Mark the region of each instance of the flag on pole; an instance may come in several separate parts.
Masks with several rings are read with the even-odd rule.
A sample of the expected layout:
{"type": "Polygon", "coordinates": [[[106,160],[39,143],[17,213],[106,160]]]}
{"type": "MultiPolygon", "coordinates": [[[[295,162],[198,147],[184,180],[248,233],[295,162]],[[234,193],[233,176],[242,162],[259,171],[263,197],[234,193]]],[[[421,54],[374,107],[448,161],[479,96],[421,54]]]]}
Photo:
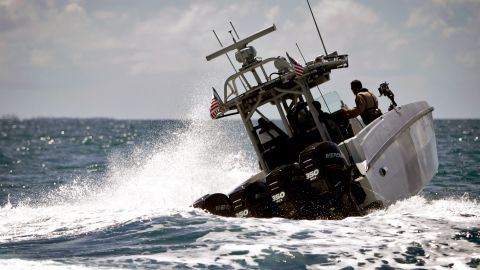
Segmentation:
{"type": "Polygon", "coordinates": [[[294,70],[294,73],[298,76],[299,76],[303,75],[304,71],[304,67],[296,61],[291,57],[289,56],[288,51],[286,54],[294,70]]]}
{"type": "Polygon", "coordinates": [[[212,119],[216,119],[220,111],[220,107],[223,103],[220,98],[218,94],[214,88],[213,89],[213,95],[210,106],[210,115],[212,119]]]}

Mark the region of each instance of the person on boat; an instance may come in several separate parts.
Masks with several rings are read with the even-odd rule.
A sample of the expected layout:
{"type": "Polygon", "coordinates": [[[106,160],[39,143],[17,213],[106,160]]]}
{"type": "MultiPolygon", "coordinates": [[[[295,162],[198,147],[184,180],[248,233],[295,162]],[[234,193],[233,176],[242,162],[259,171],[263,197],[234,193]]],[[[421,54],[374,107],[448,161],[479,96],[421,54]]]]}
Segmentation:
{"type": "Polygon", "coordinates": [[[311,114],[308,110],[307,103],[303,101],[299,101],[287,115],[292,128],[292,130],[295,136],[300,136],[304,135],[307,131],[315,125],[311,114]]]}
{"type": "Polygon", "coordinates": [[[322,110],[320,102],[314,100],[313,104],[319,115],[319,119],[321,123],[324,123],[326,127],[333,142],[338,143],[342,142],[345,139],[340,130],[335,120],[330,114],[325,112],[322,110]]]}
{"type": "Polygon", "coordinates": [[[362,83],[358,80],[353,80],[351,83],[351,89],[353,93],[356,97],[355,99],[356,107],[350,109],[342,108],[343,114],[348,119],[356,117],[360,115],[364,123],[367,125],[377,118],[383,114],[379,108],[378,110],[378,101],[376,96],[367,89],[362,87],[362,83]]]}

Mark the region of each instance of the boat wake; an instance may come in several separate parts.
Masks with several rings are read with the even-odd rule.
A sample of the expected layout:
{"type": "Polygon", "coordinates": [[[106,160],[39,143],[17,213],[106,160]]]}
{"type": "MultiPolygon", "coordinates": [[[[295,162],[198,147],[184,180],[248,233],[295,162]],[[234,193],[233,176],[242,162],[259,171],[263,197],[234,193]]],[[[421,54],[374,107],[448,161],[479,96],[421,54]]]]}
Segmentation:
{"type": "Polygon", "coordinates": [[[1,228],[12,226],[15,234],[1,234],[3,244],[14,246],[25,260],[8,262],[15,267],[26,266],[61,267],[63,263],[71,263],[68,258],[79,254],[89,257],[90,265],[124,267],[131,267],[132,260],[143,265],[194,267],[213,265],[220,267],[248,268],[279,267],[293,268],[309,265],[324,269],[330,267],[334,269],[346,266],[358,266],[379,267],[383,265],[396,266],[424,266],[474,265],[478,257],[480,209],[478,202],[467,198],[445,198],[430,201],[419,195],[399,202],[383,210],[379,210],[362,217],[349,217],[343,220],[290,220],[278,218],[267,219],[247,218],[227,218],[211,215],[195,209],[180,206],[174,210],[136,213],[131,209],[126,210],[103,207],[99,203],[95,205],[65,205],[36,208],[21,207],[13,209],[2,209],[2,215],[10,211],[9,224],[2,224],[1,228]],[[65,259],[50,261],[48,256],[25,254],[20,250],[26,245],[33,249],[60,252],[65,259]],[[128,247],[131,251],[122,254],[124,247],[128,247]]]}

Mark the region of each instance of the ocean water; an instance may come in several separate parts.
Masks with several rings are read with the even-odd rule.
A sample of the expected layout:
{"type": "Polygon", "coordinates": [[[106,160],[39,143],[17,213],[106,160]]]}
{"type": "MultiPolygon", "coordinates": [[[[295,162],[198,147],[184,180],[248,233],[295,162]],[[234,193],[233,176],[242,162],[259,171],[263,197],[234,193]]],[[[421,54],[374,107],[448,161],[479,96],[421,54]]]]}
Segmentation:
{"type": "Polygon", "coordinates": [[[189,207],[193,201],[206,193],[217,192],[227,193],[257,171],[257,162],[240,123],[233,121],[171,121],[163,120],[153,121],[98,119],[33,119],[27,120],[1,119],[0,124],[0,269],[472,269],[480,267],[480,120],[435,120],[439,159],[439,172],[421,194],[364,216],[332,221],[321,220],[247,219],[217,217],[189,207]]]}

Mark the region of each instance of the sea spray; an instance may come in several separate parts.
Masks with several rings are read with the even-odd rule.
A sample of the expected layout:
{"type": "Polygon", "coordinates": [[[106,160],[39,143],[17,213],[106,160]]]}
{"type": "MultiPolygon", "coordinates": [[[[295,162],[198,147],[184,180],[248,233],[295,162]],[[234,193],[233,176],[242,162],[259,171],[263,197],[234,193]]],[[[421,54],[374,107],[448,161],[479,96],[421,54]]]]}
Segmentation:
{"type": "Polygon", "coordinates": [[[194,200],[207,193],[218,192],[226,193],[256,172],[256,163],[240,138],[241,126],[236,121],[208,121],[194,117],[179,128],[165,127],[172,129],[168,139],[163,138],[157,144],[145,146],[140,145],[127,153],[116,152],[109,157],[106,172],[93,177],[75,176],[73,180],[50,191],[34,204],[27,202],[20,203],[12,209],[2,208],[2,214],[5,218],[0,221],[0,241],[12,241],[16,239],[38,239],[80,234],[95,231],[135,220],[165,215],[180,211],[191,211],[190,205],[194,200]]]}

